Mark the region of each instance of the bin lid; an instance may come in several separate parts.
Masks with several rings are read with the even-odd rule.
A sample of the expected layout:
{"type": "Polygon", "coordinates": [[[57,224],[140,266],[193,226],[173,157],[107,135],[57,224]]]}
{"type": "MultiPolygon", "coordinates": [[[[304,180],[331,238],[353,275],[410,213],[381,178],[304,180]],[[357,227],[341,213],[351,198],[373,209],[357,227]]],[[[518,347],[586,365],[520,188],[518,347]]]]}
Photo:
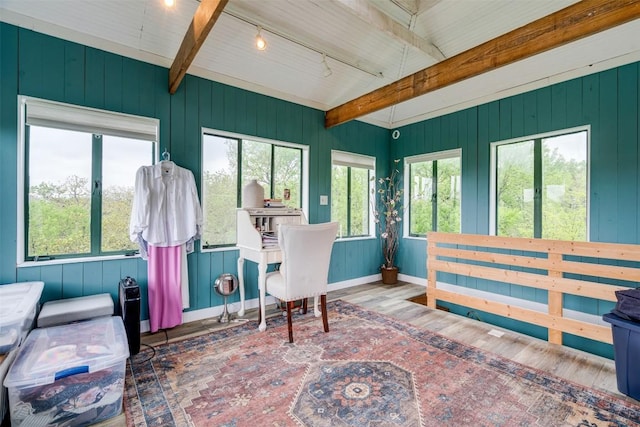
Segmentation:
{"type": "Polygon", "coordinates": [[[607,313],[603,315],[603,320],[615,326],[622,327],[626,329],[632,330],[637,333],[640,332],[640,322],[637,322],[630,320],[625,319],[619,316],[614,313],[607,313]]]}
{"type": "Polygon", "coordinates": [[[40,299],[44,286],[44,282],[40,281],[35,281],[31,282],[23,282],[0,285],[0,331],[4,328],[15,325],[21,326],[22,322],[26,319],[36,306],[40,299]]]}
{"type": "Polygon", "coordinates": [[[5,387],[28,387],[53,383],[57,380],[73,375],[90,372],[96,372],[115,365],[126,360],[129,355],[129,351],[125,329],[121,318],[116,316],[93,319],[81,322],[33,330],[21,346],[14,362],[10,368],[4,382],[5,387]]]}

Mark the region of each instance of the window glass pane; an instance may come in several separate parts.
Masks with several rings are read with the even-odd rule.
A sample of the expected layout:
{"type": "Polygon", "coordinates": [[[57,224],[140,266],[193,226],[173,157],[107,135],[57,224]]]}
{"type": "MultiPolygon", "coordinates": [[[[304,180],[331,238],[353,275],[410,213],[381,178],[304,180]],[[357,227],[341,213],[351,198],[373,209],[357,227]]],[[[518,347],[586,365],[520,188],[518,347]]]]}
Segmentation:
{"type": "Polygon", "coordinates": [[[331,220],[339,223],[338,237],[348,236],[348,181],[348,167],[333,165],[332,168],[331,195],[331,220]]]}
{"type": "Polygon", "coordinates": [[[365,236],[369,235],[370,213],[371,213],[369,200],[370,184],[370,169],[333,164],[332,169],[331,196],[331,220],[339,222],[339,237],[344,237],[365,236]]]}
{"type": "Polygon", "coordinates": [[[361,236],[368,235],[369,229],[369,170],[351,167],[351,178],[350,187],[351,201],[350,206],[351,210],[350,233],[351,236],[361,236]]]}
{"type": "Polygon", "coordinates": [[[92,134],[30,125],[28,145],[28,203],[27,256],[78,254],[90,252],[91,172],[92,156],[92,134]]]}
{"type": "Polygon", "coordinates": [[[202,241],[204,248],[219,245],[231,245],[236,243],[236,219],[235,210],[239,205],[238,194],[237,171],[238,141],[234,139],[204,134],[203,139],[203,169],[202,198],[204,226],[202,241]]]}
{"type": "Polygon", "coordinates": [[[302,180],[303,168],[302,159],[303,149],[294,147],[283,146],[268,142],[261,142],[242,139],[242,136],[226,136],[203,134],[203,169],[202,202],[204,214],[204,228],[202,240],[203,248],[234,245],[236,241],[237,218],[234,210],[241,206],[242,188],[254,179],[264,188],[264,198],[282,199],[286,207],[301,208],[303,196],[302,180]],[[233,215],[229,215],[230,209],[233,209],[233,215]]]}
{"type": "Polygon", "coordinates": [[[523,142],[497,146],[497,234],[514,237],[533,237],[534,227],[534,141],[527,141],[523,142]]]}
{"type": "Polygon", "coordinates": [[[102,138],[102,206],[101,251],[105,252],[130,250],[138,250],[138,245],[129,239],[129,224],[132,206],[136,173],[140,166],[153,164],[153,142],[105,135],[102,138]]]}
{"type": "Polygon", "coordinates": [[[129,239],[129,226],[136,173],[140,166],[152,164],[158,120],[33,99],[20,97],[20,115],[25,124],[24,140],[18,145],[25,159],[25,174],[18,184],[18,191],[25,195],[24,210],[19,226],[25,240],[20,243],[19,262],[52,258],[60,259],[81,256],[99,256],[103,254],[123,253],[138,249],[129,239]]]}
{"type": "Polygon", "coordinates": [[[438,181],[437,190],[437,231],[444,232],[460,232],[461,206],[461,171],[460,158],[447,159],[437,160],[437,167],[438,181]]]}
{"type": "Polygon", "coordinates": [[[571,134],[542,139],[543,168],[542,215],[542,238],[581,241],[586,241],[587,223],[587,136],[585,132],[571,134]]]}
{"type": "Polygon", "coordinates": [[[302,169],[301,162],[301,150],[295,148],[276,146],[274,148],[274,198],[282,199],[284,204],[289,207],[297,208],[301,208],[301,173],[302,169]]]}
{"type": "Polygon", "coordinates": [[[427,161],[410,164],[410,193],[411,201],[409,206],[410,232],[411,235],[424,235],[433,229],[433,208],[432,204],[433,190],[433,161],[427,161]]]}
{"type": "Polygon", "coordinates": [[[271,151],[272,145],[270,144],[246,140],[242,140],[242,167],[241,171],[242,177],[242,185],[243,187],[253,179],[257,180],[259,184],[263,186],[264,190],[265,198],[270,198],[271,190],[271,151]]]}

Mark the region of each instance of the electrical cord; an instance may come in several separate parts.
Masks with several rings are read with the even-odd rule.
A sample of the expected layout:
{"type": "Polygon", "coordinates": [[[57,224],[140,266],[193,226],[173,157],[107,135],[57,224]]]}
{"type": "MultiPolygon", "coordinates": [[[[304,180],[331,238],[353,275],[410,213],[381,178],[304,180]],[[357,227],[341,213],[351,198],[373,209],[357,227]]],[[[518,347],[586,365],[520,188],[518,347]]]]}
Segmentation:
{"type": "Polygon", "coordinates": [[[149,357],[141,361],[135,361],[130,357],[131,362],[137,364],[143,364],[148,362],[154,358],[156,354],[156,350],[154,346],[148,344],[142,343],[140,344],[143,345],[151,349],[152,351],[152,355],[149,357]]]}
{"type": "MultiPolygon", "coordinates": [[[[141,361],[134,361],[132,357],[130,357],[130,361],[133,363],[138,364],[143,364],[148,362],[154,358],[156,354],[156,350],[154,346],[145,343],[141,343],[141,345],[143,345],[147,347],[152,350],[152,355],[147,358],[141,361]]],[[[164,332],[165,338],[165,342],[162,344],[168,344],[168,333],[166,329],[162,329],[161,331],[164,332]]]]}

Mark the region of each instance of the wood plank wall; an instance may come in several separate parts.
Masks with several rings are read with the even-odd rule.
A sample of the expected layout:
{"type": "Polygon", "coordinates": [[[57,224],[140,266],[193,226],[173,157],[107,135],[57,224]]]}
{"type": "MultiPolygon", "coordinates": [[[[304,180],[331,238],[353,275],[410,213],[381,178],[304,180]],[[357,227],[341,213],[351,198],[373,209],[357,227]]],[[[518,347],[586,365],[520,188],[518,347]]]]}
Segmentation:
{"type": "MultiPolygon", "coordinates": [[[[310,222],[330,221],[330,205],[319,206],[319,195],[330,195],[330,149],[346,150],[378,157],[379,174],[387,173],[383,168],[388,162],[388,130],[357,121],[325,131],[324,112],[188,75],[174,96],[167,92],[168,69],[0,23],[0,67],[2,86],[0,97],[0,284],[28,280],[43,280],[46,284],[42,301],[106,292],[116,298],[119,279],[128,275],[137,279],[143,290],[143,319],[147,319],[146,302],[146,262],[136,259],[60,264],[16,269],[17,95],[23,95],[160,119],[160,151],[167,149],[176,163],[193,171],[199,188],[201,171],[201,127],[308,145],[310,149],[310,222]]],[[[191,310],[222,305],[222,298],[212,290],[213,281],[222,272],[236,273],[237,250],[202,253],[188,255],[191,310]]],[[[349,280],[378,273],[381,257],[376,239],[337,243],[334,248],[330,278],[331,282],[349,280]]],[[[257,268],[251,263],[245,263],[247,283],[257,283],[257,268]]],[[[257,298],[257,289],[248,285],[246,298],[257,298]]]]}

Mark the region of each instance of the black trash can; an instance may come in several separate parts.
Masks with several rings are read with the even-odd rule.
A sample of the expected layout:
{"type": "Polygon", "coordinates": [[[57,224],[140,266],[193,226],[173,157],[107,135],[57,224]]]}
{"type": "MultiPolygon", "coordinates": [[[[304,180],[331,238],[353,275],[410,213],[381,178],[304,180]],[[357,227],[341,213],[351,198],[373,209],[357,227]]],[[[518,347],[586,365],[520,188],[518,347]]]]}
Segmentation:
{"type": "Polygon", "coordinates": [[[640,365],[638,361],[640,357],[640,323],[624,319],[613,313],[608,313],[603,316],[603,320],[611,324],[613,337],[614,353],[618,391],[640,401],[640,365]]]}
{"type": "Polygon", "coordinates": [[[120,280],[119,287],[119,313],[123,320],[128,342],[130,355],[132,356],[140,352],[140,289],[135,279],[128,276],[120,280]]]}

